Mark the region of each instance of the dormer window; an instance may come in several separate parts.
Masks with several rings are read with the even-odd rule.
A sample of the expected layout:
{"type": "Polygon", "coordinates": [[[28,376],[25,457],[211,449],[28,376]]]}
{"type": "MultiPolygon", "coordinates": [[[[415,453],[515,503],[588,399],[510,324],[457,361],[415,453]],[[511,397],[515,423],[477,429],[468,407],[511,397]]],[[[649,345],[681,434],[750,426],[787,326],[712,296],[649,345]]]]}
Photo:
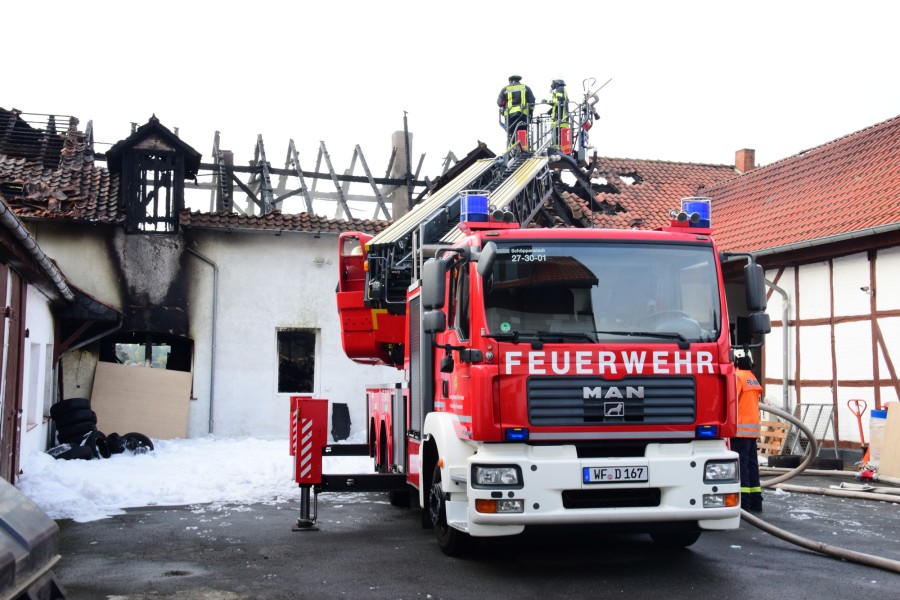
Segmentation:
{"type": "Polygon", "coordinates": [[[184,180],[195,178],[200,162],[200,154],[159,123],[155,115],[150,121],[133,132],[131,136],[113,146],[107,154],[107,162],[111,173],[120,172],[121,206],[127,216],[126,231],[130,233],[176,233],[179,225],[179,214],[184,207],[184,180]]]}
{"type": "Polygon", "coordinates": [[[136,152],[130,157],[134,162],[132,174],[126,174],[125,178],[135,177],[130,181],[123,181],[125,198],[123,199],[129,218],[128,222],[130,231],[173,233],[177,230],[179,213],[183,205],[183,183],[176,189],[172,182],[177,181],[177,158],[174,152],[136,152]]]}

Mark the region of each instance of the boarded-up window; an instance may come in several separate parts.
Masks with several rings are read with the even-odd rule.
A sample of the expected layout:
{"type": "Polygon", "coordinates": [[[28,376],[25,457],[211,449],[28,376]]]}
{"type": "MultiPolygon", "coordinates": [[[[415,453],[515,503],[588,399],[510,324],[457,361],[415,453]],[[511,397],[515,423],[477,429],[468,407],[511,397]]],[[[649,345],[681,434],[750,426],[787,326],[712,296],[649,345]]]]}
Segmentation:
{"type": "Polygon", "coordinates": [[[278,376],[278,393],[313,393],[315,366],[315,347],[316,335],[314,330],[302,329],[286,329],[277,331],[277,345],[279,365],[278,376]]]}

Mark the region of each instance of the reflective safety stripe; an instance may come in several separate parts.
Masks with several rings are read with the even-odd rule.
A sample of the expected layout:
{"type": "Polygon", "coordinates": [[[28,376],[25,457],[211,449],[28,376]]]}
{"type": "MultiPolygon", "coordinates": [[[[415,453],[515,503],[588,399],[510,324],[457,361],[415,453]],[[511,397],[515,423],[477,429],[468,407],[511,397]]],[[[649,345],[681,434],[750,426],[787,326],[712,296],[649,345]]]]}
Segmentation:
{"type": "Polygon", "coordinates": [[[564,89],[562,92],[558,92],[554,91],[552,97],[552,126],[567,127],[569,126],[567,122],[568,118],[567,105],[568,100],[567,93],[564,89]]]}
{"type": "Polygon", "coordinates": [[[736,437],[758,438],[761,433],[761,427],[759,423],[739,423],[737,426],[737,430],[736,437]]]}
{"type": "Polygon", "coordinates": [[[523,84],[517,84],[515,85],[508,85],[506,88],[507,101],[506,106],[506,115],[519,113],[524,111],[527,103],[526,92],[526,86],[523,84]]]}
{"type": "Polygon", "coordinates": [[[750,494],[751,493],[762,493],[762,490],[760,486],[755,486],[757,487],[752,487],[748,488],[750,494]]]}

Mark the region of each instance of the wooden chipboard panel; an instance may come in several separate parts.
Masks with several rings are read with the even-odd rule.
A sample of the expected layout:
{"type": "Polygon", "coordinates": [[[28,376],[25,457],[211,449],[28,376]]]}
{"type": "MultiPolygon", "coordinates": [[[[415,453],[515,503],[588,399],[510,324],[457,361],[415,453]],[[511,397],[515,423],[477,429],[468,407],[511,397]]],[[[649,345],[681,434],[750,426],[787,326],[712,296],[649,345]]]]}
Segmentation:
{"type": "Polygon", "coordinates": [[[186,438],[192,377],[191,372],[185,372],[98,362],[95,374],[90,406],[97,414],[97,429],[106,434],[114,432],[119,433],[138,432],[155,439],[186,438]]]}
{"type": "Polygon", "coordinates": [[[890,402],[885,405],[888,410],[887,420],[881,450],[878,470],[879,474],[892,477],[900,477],[900,402],[890,402]]]}

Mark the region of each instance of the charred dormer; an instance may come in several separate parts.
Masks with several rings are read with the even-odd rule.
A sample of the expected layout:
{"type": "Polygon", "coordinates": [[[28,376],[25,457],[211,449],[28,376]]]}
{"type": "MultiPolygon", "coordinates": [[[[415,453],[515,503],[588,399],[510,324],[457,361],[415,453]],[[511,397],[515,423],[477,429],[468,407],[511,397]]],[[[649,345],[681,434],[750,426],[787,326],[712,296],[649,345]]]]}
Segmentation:
{"type": "Polygon", "coordinates": [[[184,181],[194,179],[200,166],[201,154],[185,143],[172,132],[161,124],[154,114],[147,123],[137,129],[127,138],[112,146],[106,155],[109,172],[120,174],[120,205],[127,215],[126,231],[130,233],[143,232],[176,233],[179,221],[179,213],[184,207],[184,181]]]}

